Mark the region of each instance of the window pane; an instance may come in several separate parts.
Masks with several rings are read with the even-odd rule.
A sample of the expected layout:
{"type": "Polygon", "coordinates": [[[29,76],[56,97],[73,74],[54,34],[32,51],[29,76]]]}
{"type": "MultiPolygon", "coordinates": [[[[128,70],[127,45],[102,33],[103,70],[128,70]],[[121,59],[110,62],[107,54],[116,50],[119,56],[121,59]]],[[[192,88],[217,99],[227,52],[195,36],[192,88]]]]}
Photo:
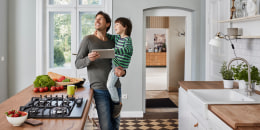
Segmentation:
{"type": "Polygon", "coordinates": [[[50,46],[49,50],[50,54],[50,60],[49,58],[50,64],[50,68],[61,67],[71,67],[71,14],[66,12],[50,12],[50,33],[49,31],[50,46]]]}
{"type": "Polygon", "coordinates": [[[80,31],[79,29],[80,33],[79,31],[80,37],[79,35],[80,41],[83,41],[81,40],[85,37],[83,36],[89,35],[94,33],[95,29],[94,23],[95,19],[95,16],[97,12],[80,12],[80,21],[79,19],[80,23],[79,25],[80,31]]]}
{"type": "Polygon", "coordinates": [[[101,5],[102,4],[102,0],[80,0],[79,3],[81,5],[101,5]]]}
{"type": "Polygon", "coordinates": [[[49,4],[52,5],[69,5],[73,2],[70,0],[49,0],[49,4]]]}

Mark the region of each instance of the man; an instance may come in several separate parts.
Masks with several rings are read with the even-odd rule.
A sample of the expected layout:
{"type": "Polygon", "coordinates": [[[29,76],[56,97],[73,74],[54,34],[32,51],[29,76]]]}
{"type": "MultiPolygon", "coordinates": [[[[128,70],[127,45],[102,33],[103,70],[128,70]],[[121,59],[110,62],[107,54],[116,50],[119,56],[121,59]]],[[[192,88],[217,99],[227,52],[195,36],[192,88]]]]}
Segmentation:
{"type": "MultiPolygon", "coordinates": [[[[100,126],[102,130],[112,130],[119,129],[120,121],[120,117],[116,118],[112,118],[113,103],[109,93],[106,86],[108,75],[111,69],[111,59],[99,59],[100,55],[96,52],[92,52],[93,49],[113,49],[115,44],[107,38],[106,33],[109,29],[111,25],[111,21],[110,16],[101,11],[96,14],[95,22],[95,26],[96,32],[94,35],[89,35],[84,38],[81,43],[75,63],[77,69],[87,67],[89,82],[90,80],[90,86],[94,91],[94,98],[96,105],[100,126]]],[[[119,77],[125,74],[125,71],[121,68],[115,68],[115,74],[119,77]]],[[[121,85],[118,79],[116,85],[118,92],[121,100],[121,85]]]]}

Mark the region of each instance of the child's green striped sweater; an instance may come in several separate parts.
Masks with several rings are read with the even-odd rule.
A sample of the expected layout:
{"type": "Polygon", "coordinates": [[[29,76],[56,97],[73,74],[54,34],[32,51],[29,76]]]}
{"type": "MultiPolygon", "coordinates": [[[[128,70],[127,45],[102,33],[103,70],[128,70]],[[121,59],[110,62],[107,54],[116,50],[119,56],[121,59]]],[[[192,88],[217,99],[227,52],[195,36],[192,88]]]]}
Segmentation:
{"type": "Polygon", "coordinates": [[[133,51],[132,40],[130,37],[121,38],[120,35],[113,35],[107,34],[108,38],[113,41],[115,42],[115,49],[114,47],[115,53],[115,58],[113,58],[113,64],[116,66],[120,66],[126,69],[127,69],[129,64],[130,64],[132,53],[133,55],[133,51]]]}

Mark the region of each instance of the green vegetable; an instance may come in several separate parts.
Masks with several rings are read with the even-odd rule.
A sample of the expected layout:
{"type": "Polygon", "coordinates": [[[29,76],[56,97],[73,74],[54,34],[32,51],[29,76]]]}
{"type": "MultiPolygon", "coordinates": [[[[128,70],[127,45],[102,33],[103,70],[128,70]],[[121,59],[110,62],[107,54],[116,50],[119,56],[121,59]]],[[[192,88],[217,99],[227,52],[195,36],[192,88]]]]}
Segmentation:
{"type": "Polygon", "coordinates": [[[55,81],[54,81],[47,75],[40,75],[38,76],[37,76],[34,82],[33,81],[34,85],[35,88],[40,87],[46,87],[47,86],[50,90],[51,86],[55,86],[56,85],[55,81]]]}
{"type": "Polygon", "coordinates": [[[65,79],[63,80],[61,81],[63,82],[70,82],[70,79],[65,79]]]}

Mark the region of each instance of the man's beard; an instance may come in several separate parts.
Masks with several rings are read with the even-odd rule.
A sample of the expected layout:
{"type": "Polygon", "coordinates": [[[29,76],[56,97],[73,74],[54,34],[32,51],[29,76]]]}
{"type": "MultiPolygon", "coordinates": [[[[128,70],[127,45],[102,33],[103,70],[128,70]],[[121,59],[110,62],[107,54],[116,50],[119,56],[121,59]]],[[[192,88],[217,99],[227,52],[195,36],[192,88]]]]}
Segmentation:
{"type": "Polygon", "coordinates": [[[100,27],[102,28],[96,28],[97,31],[103,31],[107,29],[104,27],[100,27]]]}

